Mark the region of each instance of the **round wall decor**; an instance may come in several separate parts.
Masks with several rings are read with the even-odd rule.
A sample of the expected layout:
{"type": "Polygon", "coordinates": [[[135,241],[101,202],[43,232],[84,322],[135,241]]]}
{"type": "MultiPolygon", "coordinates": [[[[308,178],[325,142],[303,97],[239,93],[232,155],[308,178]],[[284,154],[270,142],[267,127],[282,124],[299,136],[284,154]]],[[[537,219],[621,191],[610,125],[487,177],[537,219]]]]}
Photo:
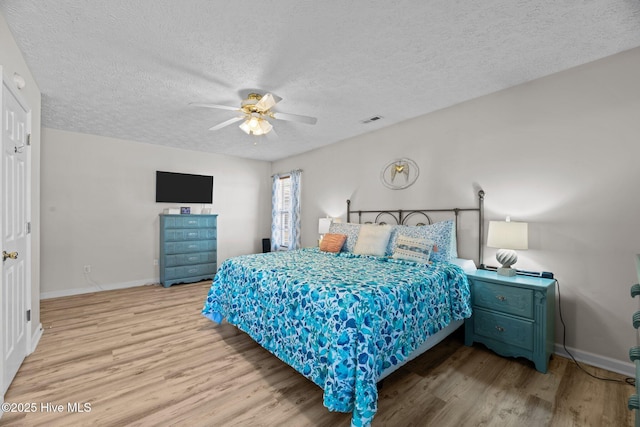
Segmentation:
{"type": "Polygon", "coordinates": [[[401,158],[392,161],[385,165],[382,170],[380,176],[381,182],[387,187],[391,189],[398,190],[404,189],[412,185],[417,179],[419,175],[419,169],[417,165],[413,160],[405,158],[401,158]]]}

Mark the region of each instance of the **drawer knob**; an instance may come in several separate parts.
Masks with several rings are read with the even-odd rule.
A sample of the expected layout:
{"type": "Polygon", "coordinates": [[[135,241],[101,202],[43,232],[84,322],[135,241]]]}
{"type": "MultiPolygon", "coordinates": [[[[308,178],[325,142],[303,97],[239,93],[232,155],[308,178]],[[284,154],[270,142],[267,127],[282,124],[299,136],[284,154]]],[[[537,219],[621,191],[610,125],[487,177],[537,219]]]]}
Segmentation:
{"type": "Polygon", "coordinates": [[[497,298],[497,299],[502,302],[506,301],[507,298],[505,296],[499,295],[495,297],[497,298]]]}
{"type": "Polygon", "coordinates": [[[497,326],[495,327],[498,332],[504,332],[505,330],[506,329],[500,326],[497,326]]]}

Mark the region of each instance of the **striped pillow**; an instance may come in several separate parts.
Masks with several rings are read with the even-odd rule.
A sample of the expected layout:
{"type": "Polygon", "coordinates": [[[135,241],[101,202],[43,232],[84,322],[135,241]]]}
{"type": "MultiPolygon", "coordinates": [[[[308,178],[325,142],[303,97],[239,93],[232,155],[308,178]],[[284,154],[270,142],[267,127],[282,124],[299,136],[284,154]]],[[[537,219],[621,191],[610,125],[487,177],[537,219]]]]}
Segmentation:
{"type": "Polygon", "coordinates": [[[421,238],[416,238],[403,235],[399,235],[396,240],[395,246],[392,258],[399,259],[421,263],[428,263],[434,243],[429,240],[421,238]]]}

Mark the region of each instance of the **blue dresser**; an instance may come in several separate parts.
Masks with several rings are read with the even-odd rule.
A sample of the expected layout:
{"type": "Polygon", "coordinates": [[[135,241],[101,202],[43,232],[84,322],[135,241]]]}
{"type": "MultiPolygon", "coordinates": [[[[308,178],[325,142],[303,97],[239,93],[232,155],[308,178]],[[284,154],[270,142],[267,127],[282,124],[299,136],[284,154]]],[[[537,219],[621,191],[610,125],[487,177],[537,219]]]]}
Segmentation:
{"type": "Polygon", "coordinates": [[[478,270],[467,275],[471,289],[472,307],[473,313],[471,318],[465,321],[465,344],[469,346],[476,342],[482,343],[500,355],[514,357],[524,357],[534,362],[536,369],[541,372],[546,373],[555,342],[555,280],[517,275],[513,277],[499,276],[494,271],[478,270]]]}
{"type": "Polygon", "coordinates": [[[217,215],[172,215],[160,214],[160,251],[159,264],[160,282],[165,288],[173,284],[195,282],[213,278],[217,270],[217,215]]]}

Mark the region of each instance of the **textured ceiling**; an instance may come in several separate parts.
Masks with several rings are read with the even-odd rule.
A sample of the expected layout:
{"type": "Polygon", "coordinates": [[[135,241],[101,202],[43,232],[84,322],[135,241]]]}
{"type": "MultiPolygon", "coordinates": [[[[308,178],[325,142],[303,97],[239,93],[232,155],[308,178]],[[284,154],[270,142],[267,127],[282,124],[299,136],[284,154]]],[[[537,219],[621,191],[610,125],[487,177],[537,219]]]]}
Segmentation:
{"type": "Polygon", "coordinates": [[[157,0],[1,0],[0,8],[41,90],[43,126],[53,128],[255,159],[275,160],[326,145],[619,52],[640,46],[640,0],[483,0],[328,1],[270,0],[265,1],[157,0]],[[234,116],[234,112],[189,106],[189,102],[237,105],[250,89],[272,92],[284,98],[277,106],[278,111],[318,117],[316,126],[274,120],[277,140],[245,135],[235,124],[213,133],[207,129],[234,116]],[[384,119],[365,124],[361,121],[377,114],[384,119]]]}

